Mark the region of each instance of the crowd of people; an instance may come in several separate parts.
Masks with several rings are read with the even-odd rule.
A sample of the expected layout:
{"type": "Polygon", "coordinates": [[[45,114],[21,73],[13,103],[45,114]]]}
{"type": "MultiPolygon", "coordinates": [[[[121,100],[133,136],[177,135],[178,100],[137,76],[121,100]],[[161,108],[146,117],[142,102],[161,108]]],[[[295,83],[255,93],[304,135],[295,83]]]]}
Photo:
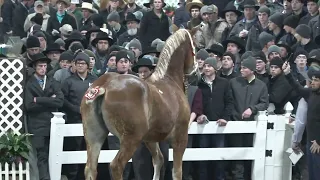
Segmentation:
{"type": "MultiPolygon", "coordinates": [[[[51,112],[61,111],[65,113],[66,123],[81,123],[80,105],[81,100],[89,86],[98,78],[108,72],[133,75],[144,79],[148,78],[156,67],[159,56],[167,38],[178,29],[183,28],[195,31],[193,39],[197,49],[196,58],[202,75],[200,81],[191,85],[188,89],[188,95],[191,111],[190,122],[195,121],[200,124],[216,120],[219,126],[226,126],[229,121],[252,121],[257,112],[266,110],[270,113],[285,114],[284,105],[290,102],[294,108],[289,121],[295,121],[295,129],[291,144],[295,152],[304,151],[305,155],[294,168],[293,179],[316,180],[320,178],[320,118],[317,114],[320,110],[320,0],[192,0],[188,1],[180,0],[172,18],[163,11],[167,4],[162,0],[153,0],[140,6],[133,0],[101,0],[100,5],[88,0],[2,0],[1,4],[0,29],[0,42],[5,42],[12,36],[19,36],[23,43],[21,54],[25,62],[27,70],[24,101],[28,132],[34,134],[31,140],[36,161],[31,166],[33,180],[49,180],[48,159],[50,135],[50,120],[53,116],[51,112]]],[[[204,161],[192,163],[184,161],[183,172],[183,180],[195,179],[202,180],[221,179],[247,180],[251,179],[251,161],[219,161],[209,162],[204,161]]],[[[189,135],[188,147],[249,147],[253,145],[253,134],[225,135],[189,135]]],[[[151,155],[142,143],[134,155],[132,164],[128,164],[124,171],[124,180],[141,180],[152,179],[153,173],[151,155]]],[[[71,180],[83,179],[84,165],[63,165],[62,177],[71,180]]],[[[168,142],[161,142],[160,146],[165,158],[161,179],[171,180],[171,166],[168,162],[168,142]]],[[[85,150],[83,136],[65,139],[64,150],[85,150]]],[[[110,137],[102,149],[119,149],[119,142],[115,137],[110,137]]],[[[110,179],[107,165],[99,164],[99,179],[110,179]]]]}

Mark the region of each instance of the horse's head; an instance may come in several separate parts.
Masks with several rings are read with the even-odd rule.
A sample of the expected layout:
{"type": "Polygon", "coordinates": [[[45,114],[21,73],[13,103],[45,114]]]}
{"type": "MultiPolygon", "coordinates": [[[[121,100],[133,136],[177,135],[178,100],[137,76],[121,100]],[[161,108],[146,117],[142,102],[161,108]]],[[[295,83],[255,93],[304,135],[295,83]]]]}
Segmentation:
{"type": "Polygon", "coordinates": [[[186,50],[186,55],[184,65],[184,70],[186,77],[190,79],[194,79],[195,76],[197,80],[201,77],[200,69],[199,71],[198,65],[195,54],[196,54],[195,44],[193,40],[193,36],[196,32],[196,29],[191,29],[193,30],[184,30],[187,32],[187,36],[186,34],[189,43],[186,43],[185,46],[187,46],[186,50]]]}

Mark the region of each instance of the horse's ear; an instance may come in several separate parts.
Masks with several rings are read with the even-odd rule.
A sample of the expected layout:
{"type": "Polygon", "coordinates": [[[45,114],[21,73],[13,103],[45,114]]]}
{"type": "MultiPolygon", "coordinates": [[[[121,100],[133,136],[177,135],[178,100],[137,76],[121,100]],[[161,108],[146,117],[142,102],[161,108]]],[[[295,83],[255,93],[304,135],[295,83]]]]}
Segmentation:
{"type": "Polygon", "coordinates": [[[192,37],[193,36],[194,36],[199,29],[199,27],[197,26],[195,27],[194,27],[190,30],[189,31],[192,37]]]}
{"type": "Polygon", "coordinates": [[[171,25],[172,30],[172,34],[173,34],[180,29],[179,28],[179,27],[174,24],[171,25]]]}

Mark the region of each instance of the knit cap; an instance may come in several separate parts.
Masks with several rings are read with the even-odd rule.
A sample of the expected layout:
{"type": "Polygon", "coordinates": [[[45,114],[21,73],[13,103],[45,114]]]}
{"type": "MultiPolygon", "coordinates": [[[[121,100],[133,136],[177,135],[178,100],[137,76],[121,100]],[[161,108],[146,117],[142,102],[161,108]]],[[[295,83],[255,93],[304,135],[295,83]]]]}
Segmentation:
{"type": "Polygon", "coordinates": [[[118,12],[114,11],[110,13],[107,17],[107,21],[109,22],[113,21],[118,22],[120,22],[120,17],[118,12]]]}
{"type": "Polygon", "coordinates": [[[85,49],[84,51],[90,58],[93,57],[96,61],[97,59],[95,55],[91,50],[85,49]]]}
{"type": "Polygon", "coordinates": [[[222,55],[225,56],[229,56],[232,60],[234,64],[236,60],[236,59],[234,55],[230,52],[226,52],[222,55]]]}
{"type": "Polygon", "coordinates": [[[251,70],[251,71],[255,71],[256,69],[256,59],[251,56],[247,58],[242,61],[241,65],[251,70]]]}
{"type": "Polygon", "coordinates": [[[302,48],[297,48],[297,49],[294,54],[293,56],[293,60],[294,60],[298,57],[297,56],[301,55],[305,55],[307,58],[309,55],[309,53],[305,50],[302,48]]]}
{"type": "Polygon", "coordinates": [[[295,30],[297,34],[299,34],[302,38],[309,39],[310,39],[311,31],[310,27],[304,24],[301,24],[297,26],[295,30]]]}
{"type": "Polygon", "coordinates": [[[90,61],[90,57],[84,52],[79,52],[74,59],[75,62],[80,61],[85,61],[89,67],[90,61]]]}
{"type": "Polygon", "coordinates": [[[263,48],[270,42],[275,40],[275,37],[272,35],[264,31],[259,35],[259,40],[261,48],[263,48]]]}
{"type": "Polygon", "coordinates": [[[60,45],[62,47],[66,46],[65,45],[64,39],[63,41],[61,38],[58,38],[57,41],[56,39],[54,43],[56,43],[60,45]]]}
{"type": "Polygon", "coordinates": [[[279,57],[275,57],[271,59],[270,62],[270,66],[274,65],[280,68],[281,70],[284,63],[283,60],[279,57]]]}
{"type": "Polygon", "coordinates": [[[269,17],[271,12],[270,10],[267,6],[263,5],[261,6],[260,7],[258,11],[260,13],[267,13],[269,17]]]}
{"type": "Polygon", "coordinates": [[[41,13],[37,13],[29,20],[32,22],[37,23],[35,24],[42,25],[43,23],[43,15],[41,13]]]}
{"type": "Polygon", "coordinates": [[[208,64],[214,68],[216,71],[218,68],[217,62],[216,58],[212,57],[208,57],[204,62],[204,64],[208,64]]]}
{"type": "Polygon", "coordinates": [[[157,51],[157,52],[161,52],[165,44],[165,42],[158,38],[156,39],[153,41],[152,40],[151,47],[155,47],[157,51]]]}
{"type": "Polygon", "coordinates": [[[253,52],[251,51],[247,51],[241,56],[240,60],[243,61],[243,60],[248,58],[249,57],[253,56],[253,52]]]}
{"type": "Polygon", "coordinates": [[[267,60],[265,55],[263,51],[256,51],[258,52],[254,52],[253,57],[257,59],[255,60],[261,60],[265,63],[267,63],[267,60]]]}
{"type": "Polygon", "coordinates": [[[206,60],[209,56],[209,53],[204,49],[200,49],[196,54],[196,59],[206,60]]]}
{"type": "Polygon", "coordinates": [[[133,13],[136,17],[137,19],[141,21],[142,17],[143,17],[143,13],[141,11],[137,11],[133,13]]]}
{"type": "Polygon", "coordinates": [[[288,26],[295,29],[298,25],[299,23],[299,17],[295,15],[291,15],[287,17],[286,17],[283,22],[284,27],[285,26],[288,26]]]}
{"type": "Polygon", "coordinates": [[[136,38],[132,39],[129,43],[129,48],[134,47],[132,48],[136,48],[139,49],[142,53],[142,47],[140,41],[137,39],[136,38]]]}
{"type": "Polygon", "coordinates": [[[47,38],[45,34],[43,33],[45,32],[39,31],[34,31],[33,34],[35,37],[41,37],[45,39],[46,41],[47,38]]]}
{"type": "Polygon", "coordinates": [[[40,43],[38,38],[34,36],[29,36],[26,41],[26,48],[31,48],[40,47],[40,43]]]}
{"type": "Polygon", "coordinates": [[[130,60],[130,56],[128,55],[127,50],[119,50],[121,51],[117,52],[116,57],[116,63],[118,63],[120,59],[124,58],[130,60]]]}
{"type": "Polygon", "coordinates": [[[310,66],[307,73],[309,78],[312,79],[312,77],[319,78],[320,78],[320,66],[316,65],[312,65],[314,66],[310,66]]]}
{"type": "Polygon", "coordinates": [[[72,52],[73,51],[68,51],[70,50],[66,51],[62,53],[61,54],[59,60],[60,62],[62,60],[73,61],[74,56],[72,52]]]}
{"type": "Polygon", "coordinates": [[[74,42],[70,48],[70,50],[74,53],[78,50],[80,50],[78,49],[84,50],[84,48],[82,44],[78,42],[75,43],[74,42]]]}
{"type": "Polygon", "coordinates": [[[267,52],[268,55],[273,52],[277,52],[277,53],[281,54],[281,50],[280,47],[276,46],[277,45],[273,45],[269,47],[268,50],[268,54],[267,52]]]}
{"type": "Polygon", "coordinates": [[[281,28],[283,26],[283,22],[284,18],[283,14],[279,12],[277,12],[275,13],[269,17],[269,21],[273,22],[275,24],[279,27],[281,28]]]}

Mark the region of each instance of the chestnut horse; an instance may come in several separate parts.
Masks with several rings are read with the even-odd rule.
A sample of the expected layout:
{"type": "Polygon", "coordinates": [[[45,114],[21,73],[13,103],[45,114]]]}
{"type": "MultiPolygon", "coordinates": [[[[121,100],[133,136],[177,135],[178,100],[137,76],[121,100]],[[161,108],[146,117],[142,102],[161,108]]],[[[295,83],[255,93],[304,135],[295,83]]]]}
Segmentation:
{"type": "Polygon", "coordinates": [[[86,180],[96,180],[98,159],[101,148],[109,132],[118,137],[120,141],[120,149],[110,165],[112,176],[114,180],[122,180],[122,176],[125,165],[131,158],[139,145],[144,142],[151,153],[153,161],[154,171],[153,180],[159,180],[160,176],[160,170],[163,165],[164,160],[158,144],[159,141],[170,140],[173,150],[173,180],[182,180],[182,159],[188,140],[188,127],[190,115],[190,108],[185,93],[185,80],[187,75],[195,74],[199,75],[198,65],[195,58],[195,50],[191,34],[187,30],[181,29],[176,32],[168,38],[159,58],[158,64],[154,72],[148,79],[144,80],[132,75],[125,75],[114,73],[108,73],[103,75],[91,85],[82,100],[81,107],[84,134],[87,146],[87,161],[85,169],[85,174],[86,180]]]}

